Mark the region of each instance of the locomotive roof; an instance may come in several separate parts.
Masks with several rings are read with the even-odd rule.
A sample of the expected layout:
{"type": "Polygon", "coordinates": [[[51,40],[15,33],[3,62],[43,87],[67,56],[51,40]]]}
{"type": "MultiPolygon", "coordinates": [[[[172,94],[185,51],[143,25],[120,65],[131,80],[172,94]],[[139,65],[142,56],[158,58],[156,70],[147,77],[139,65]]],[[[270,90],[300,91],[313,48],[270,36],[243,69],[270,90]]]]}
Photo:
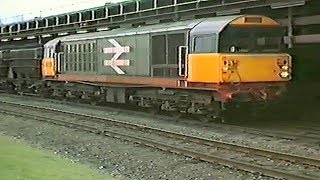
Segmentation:
{"type": "Polygon", "coordinates": [[[133,28],[121,28],[108,31],[105,31],[90,33],[79,34],[67,36],[58,39],[62,41],[62,42],[84,40],[97,39],[109,37],[115,37],[140,34],[145,34],[161,32],[166,32],[171,31],[182,30],[191,29],[203,20],[204,19],[198,19],[196,20],[192,20],[182,21],[170,23],[163,23],[154,25],[150,25],[133,28]]]}
{"type": "Polygon", "coordinates": [[[125,36],[127,35],[144,34],[162,32],[166,32],[180,30],[186,30],[194,28],[197,25],[203,21],[207,22],[211,22],[210,25],[210,32],[213,33],[218,33],[230,22],[236,18],[240,17],[242,15],[237,15],[233,16],[222,16],[209,18],[190,20],[167,23],[163,23],[154,25],[143,26],[135,28],[125,28],[117,29],[109,31],[105,31],[90,33],[79,34],[62,37],[57,39],[63,42],[68,41],[74,41],[83,40],[96,39],[110,37],[125,36]]]}
{"type": "MultiPolygon", "coordinates": [[[[208,34],[206,33],[215,34],[219,34],[227,25],[233,21],[242,17],[246,17],[246,15],[234,15],[232,16],[223,16],[207,18],[190,20],[182,21],[167,23],[163,23],[154,25],[150,25],[133,28],[126,28],[116,29],[108,31],[95,32],[91,33],[78,34],[66,36],[54,39],[54,40],[47,42],[46,47],[55,46],[56,43],[60,41],[61,42],[80,41],[85,40],[91,40],[103,38],[113,37],[117,37],[131,35],[143,34],[156,33],[167,32],[181,30],[191,30],[191,34],[208,34]]],[[[260,17],[265,17],[263,16],[257,16],[260,17]]]]}

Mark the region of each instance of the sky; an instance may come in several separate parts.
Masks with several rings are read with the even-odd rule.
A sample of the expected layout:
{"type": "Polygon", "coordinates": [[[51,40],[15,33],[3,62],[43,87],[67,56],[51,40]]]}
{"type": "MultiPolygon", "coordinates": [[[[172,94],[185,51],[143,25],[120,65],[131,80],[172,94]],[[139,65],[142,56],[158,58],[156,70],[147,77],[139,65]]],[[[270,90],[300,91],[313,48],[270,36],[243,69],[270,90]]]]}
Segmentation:
{"type": "Polygon", "coordinates": [[[0,13],[0,18],[3,23],[10,23],[13,21],[20,21],[25,19],[29,19],[35,17],[45,16],[78,10],[99,6],[104,4],[107,2],[114,2],[114,3],[123,1],[125,0],[1,0],[0,13]]]}

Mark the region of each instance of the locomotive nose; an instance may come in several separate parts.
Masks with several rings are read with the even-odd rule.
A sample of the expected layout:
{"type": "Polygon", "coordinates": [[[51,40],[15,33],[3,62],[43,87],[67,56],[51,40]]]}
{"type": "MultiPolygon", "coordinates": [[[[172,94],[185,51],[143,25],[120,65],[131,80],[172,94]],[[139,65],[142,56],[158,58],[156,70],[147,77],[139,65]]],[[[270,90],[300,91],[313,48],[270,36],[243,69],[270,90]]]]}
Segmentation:
{"type": "Polygon", "coordinates": [[[284,54],[279,55],[265,54],[258,55],[225,55],[222,59],[223,63],[222,68],[222,72],[223,82],[278,82],[287,81],[291,80],[291,56],[284,54]]]}

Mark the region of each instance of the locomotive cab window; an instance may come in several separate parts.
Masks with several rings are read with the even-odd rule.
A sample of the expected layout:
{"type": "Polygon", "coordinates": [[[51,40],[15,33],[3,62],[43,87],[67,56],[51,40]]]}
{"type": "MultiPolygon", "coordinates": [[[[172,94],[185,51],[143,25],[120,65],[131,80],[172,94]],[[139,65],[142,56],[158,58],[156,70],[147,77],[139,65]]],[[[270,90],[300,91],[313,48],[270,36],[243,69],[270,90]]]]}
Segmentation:
{"type": "Polygon", "coordinates": [[[193,52],[198,53],[211,53],[216,51],[216,46],[215,48],[216,42],[216,36],[214,35],[204,35],[202,36],[197,36],[194,38],[193,51],[193,52]]]}
{"type": "Polygon", "coordinates": [[[281,52],[284,46],[283,42],[282,37],[285,36],[285,30],[281,27],[268,27],[260,26],[247,28],[249,27],[233,26],[229,26],[220,34],[219,43],[219,52],[224,53],[276,53],[281,52]]]}

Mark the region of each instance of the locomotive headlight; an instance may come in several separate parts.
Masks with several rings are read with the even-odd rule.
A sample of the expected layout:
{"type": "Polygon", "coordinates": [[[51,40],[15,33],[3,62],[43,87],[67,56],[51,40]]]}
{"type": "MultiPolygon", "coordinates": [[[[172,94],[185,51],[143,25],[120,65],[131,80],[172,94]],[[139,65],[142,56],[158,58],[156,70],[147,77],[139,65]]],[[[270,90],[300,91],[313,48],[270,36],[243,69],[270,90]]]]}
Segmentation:
{"type": "Polygon", "coordinates": [[[223,66],[222,68],[223,72],[226,72],[230,69],[226,66],[223,66]]]}
{"type": "Polygon", "coordinates": [[[290,73],[288,72],[281,72],[280,75],[282,78],[286,78],[290,76],[290,73]]]}
{"type": "Polygon", "coordinates": [[[285,65],[281,67],[283,70],[288,70],[290,68],[286,65],[285,65]]]}

